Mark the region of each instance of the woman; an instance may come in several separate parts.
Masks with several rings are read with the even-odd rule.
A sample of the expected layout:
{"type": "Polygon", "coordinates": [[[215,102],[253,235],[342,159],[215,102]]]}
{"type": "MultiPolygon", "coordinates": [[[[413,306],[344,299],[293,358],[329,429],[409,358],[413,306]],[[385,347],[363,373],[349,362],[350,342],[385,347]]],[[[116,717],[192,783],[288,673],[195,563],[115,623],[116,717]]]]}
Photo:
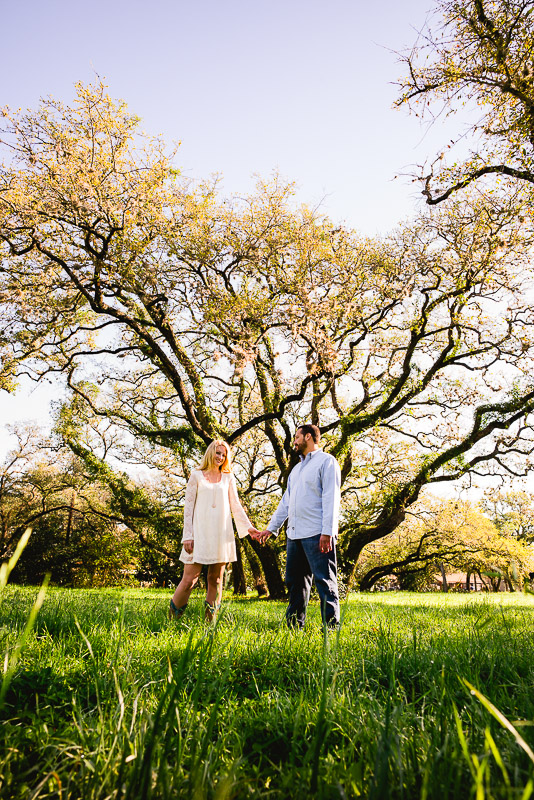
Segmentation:
{"type": "Polygon", "coordinates": [[[183,547],[179,558],[184,564],[183,576],[170,602],[169,616],[172,620],[180,618],[186,609],[191,592],[197,583],[203,565],[208,565],[207,592],[205,603],[205,616],[208,621],[212,621],[220,605],[222,594],[225,563],[237,561],[235,541],[232,523],[232,513],[240,538],[247,536],[251,523],[239,500],[231,465],[231,450],[223,440],[215,440],[208,447],[198,469],[192,471],[186,488],[184,506],[183,547]]]}

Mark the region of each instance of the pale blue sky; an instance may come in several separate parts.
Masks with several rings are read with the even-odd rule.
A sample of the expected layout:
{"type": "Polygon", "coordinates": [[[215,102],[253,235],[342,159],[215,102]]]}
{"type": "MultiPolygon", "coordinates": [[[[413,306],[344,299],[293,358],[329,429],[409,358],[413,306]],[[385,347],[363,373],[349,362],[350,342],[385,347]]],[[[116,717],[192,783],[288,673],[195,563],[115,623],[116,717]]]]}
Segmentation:
{"type": "Polygon", "coordinates": [[[74,81],[92,81],[96,72],[108,82],[111,95],[125,99],[133,112],[141,116],[146,130],[183,143],[177,160],[186,174],[199,178],[221,171],[227,193],[246,191],[251,185],[250,175],[279,169],[284,176],[297,181],[307,202],[325,199],[325,210],[367,233],[388,229],[400,218],[412,212],[415,194],[410,184],[391,183],[394,174],[433,151],[432,142],[444,140],[442,132],[432,131],[425,141],[418,120],[390,107],[397,93],[393,83],[402,71],[391,51],[412,44],[434,0],[383,1],[369,4],[354,0],[248,0],[155,0],[151,3],[121,0],[94,0],[90,3],[62,0],[3,2],[2,18],[4,33],[0,57],[1,105],[36,107],[39,97],[50,93],[65,100],[72,97],[74,81]]]}
{"type": "MultiPolygon", "coordinates": [[[[248,0],[154,0],[150,3],[128,0],[94,0],[90,3],[62,0],[2,0],[0,5],[3,33],[0,55],[0,105],[35,108],[40,97],[49,94],[69,101],[75,81],[91,82],[97,72],[108,84],[111,95],[125,99],[131,110],[142,118],[145,131],[182,142],[177,161],[184,173],[197,179],[221,172],[225,194],[245,194],[253,185],[252,173],[268,174],[275,169],[300,186],[300,198],[313,205],[321,201],[324,211],[365,233],[387,232],[398,221],[413,214],[420,201],[417,188],[405,179],[392,180],[396,174],[437,151],[448,135],[441,124],[426,133],[405,111],[391,109],[397,90],[392,84],[402,72],[393,52],[413,44],[434,0],[414,0],[365,3],[354,0],[248,0]]],[[[49,392],[39,390],[13,398],[0,391],[0,414],[5,422],[24,417],[44,419],[49,392]]],[[[0,451],[7,440],[0,437],[0,451]]]]}

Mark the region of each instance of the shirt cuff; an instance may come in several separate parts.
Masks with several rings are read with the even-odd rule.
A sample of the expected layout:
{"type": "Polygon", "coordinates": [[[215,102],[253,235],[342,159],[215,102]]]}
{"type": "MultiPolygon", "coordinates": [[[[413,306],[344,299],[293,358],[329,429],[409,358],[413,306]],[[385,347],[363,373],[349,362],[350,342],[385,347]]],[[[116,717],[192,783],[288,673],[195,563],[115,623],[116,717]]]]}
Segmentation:
{"type": "Polygon", "coordinates": [[[281,525],[277,527],[275,524],[274,525],[272,519],[267,526],[265,530],[269,530],[274,536],[278,536],[281,525]]]}

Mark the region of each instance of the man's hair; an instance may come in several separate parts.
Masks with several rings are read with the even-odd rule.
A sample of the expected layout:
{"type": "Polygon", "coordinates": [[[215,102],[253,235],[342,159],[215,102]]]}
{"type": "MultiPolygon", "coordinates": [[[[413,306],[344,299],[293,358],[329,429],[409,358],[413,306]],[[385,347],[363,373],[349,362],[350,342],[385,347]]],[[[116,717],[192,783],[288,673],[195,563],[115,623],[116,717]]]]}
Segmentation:
{"type": "Polygon", "coordinates": [[[304,436],[310,434],[315,444],[320,443],[321,435],[319,427],[313,424],[304,424],[298,426],[298,430],[300,430],[304,436]]]}

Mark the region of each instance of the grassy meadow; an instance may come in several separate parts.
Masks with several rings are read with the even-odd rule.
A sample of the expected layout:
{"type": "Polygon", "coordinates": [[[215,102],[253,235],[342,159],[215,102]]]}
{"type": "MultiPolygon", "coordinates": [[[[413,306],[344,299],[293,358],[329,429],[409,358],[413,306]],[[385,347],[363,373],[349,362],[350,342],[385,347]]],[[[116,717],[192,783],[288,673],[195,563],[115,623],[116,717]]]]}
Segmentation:
{"type": "Polygon", "coordinates": [[[169,592],[154,590],[48,590],[38,613],[30,613],[39,589],[6,585],[0,599],[0,632],[4,671],[0,710],[0,797],[6,799],[68,798],[132,800],[179,798],[415,798],[530,798],[534,785],[534,671],[534,599],[528,595],[351,594],[344,603],[341,631],[322,635],[318,605],[311,604],[306,633],[286,631],[283,623],[284,603],[226,597],[217,625],[204,625],[202,592],[195,594],[185,619],[177,624],[166,619],[169,592]]]}

